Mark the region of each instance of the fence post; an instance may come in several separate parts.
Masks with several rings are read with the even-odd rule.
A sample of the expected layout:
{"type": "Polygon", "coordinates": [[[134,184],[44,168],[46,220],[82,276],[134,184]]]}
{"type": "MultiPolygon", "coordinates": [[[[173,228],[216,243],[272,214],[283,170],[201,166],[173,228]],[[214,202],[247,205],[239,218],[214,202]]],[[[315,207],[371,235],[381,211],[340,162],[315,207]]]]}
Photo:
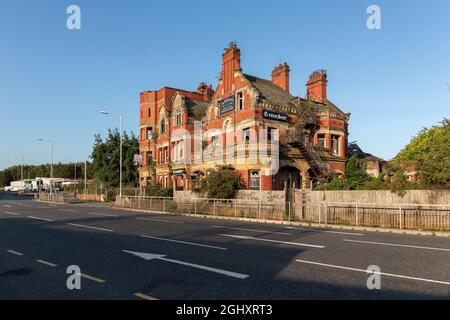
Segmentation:
{"type": "Polygon", "coordinates": [[[237,201],[235,198],[234,203],[234,207],[235,215],[235,219],[237,219],[237,201]]]}
{"type": "Polygon", "coordinates": [[[325,224],[328,224],[328,204],[325,204],[325,224]]]}
{"type": "Polygon", "coordinates": [[[356,215],[355,219],[356,225],[357,227],[359,224],[358,209],[358,203],[356,203],[355,206],[355,217],[356,215]]]}
{"type": "Polygon", "coordinates": [[[163,198],[163,212],[165,212],[166,206],[166,198],[163,198]]]}
{"type": "Polygon", "coordinates": [[[403,229],[403,220],[402,222],[403,218],[402,211],[402,207],[403,206],[399,205],[399,228],[402,229],[403,229]]]}
{"type": "Polygon", "coordinates": [[[258,200],[258,205],[257,218],[260,219],[261,215],[261,200],[258,200]]]}
{"type": "Polygon", "coordinates": [[[288,218],[290,222],[291,220],[291,201],[288,201],[288,218]]]}
{"type": "Polygon", "coordinates": [[[140,211],[141,207],[141,198],[139,195],[138,200],[138,208],[140,211]]]}
{"type": "Polygon", "coordinates": [[[216,201],[214,198],[213,203],[213,214],[216,215],[216,201]]]}
{"type": "Polygon", "coordinates": [[[197,214],[197,201],[198,200],[194,199],[194,214],[197,214]]]}
{"type": "Polygon", "coordinates": [[[321,224],[321,219],[322,211],[323,203],[320,203],[319,212],[319,224],[321,224]]]}
{"type": "Polygon", "coordinates": [[[149,206],[150,206],[149,209],[152,210],[152,197],[150,197],[149,206]]]}

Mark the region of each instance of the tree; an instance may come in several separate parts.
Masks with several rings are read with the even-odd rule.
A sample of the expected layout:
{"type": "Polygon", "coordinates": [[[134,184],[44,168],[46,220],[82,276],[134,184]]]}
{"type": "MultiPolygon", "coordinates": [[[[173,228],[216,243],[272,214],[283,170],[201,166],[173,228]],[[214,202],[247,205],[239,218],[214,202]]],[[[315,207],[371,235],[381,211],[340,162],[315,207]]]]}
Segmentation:
{"type": "Polygon", "coordinates": [[[223,199],[234,199],[238,190],[243,188],[244,186],[241,179],[240,173],[229,166],[220,166],[215,170],[210,173],[205,180],[201,188],[203,192],[208,194],[208,197],[212,198],[223,199]]]}
{"type": "MultiPolygon", "coordinates": [[[[50,164],[42,164],[40,165],[24,165],[23,169],[24,173],[24,179],[33,179],[39,177],[50,177],[50,164]]],[[[21,176],[21,166],[16,165],[0,171],[0,187],[9,186],[11,181],[16,181],[20,180],[21,176]]],[[[58,163],[53,165],[54,172],[53,176],[59,178],[68,178],[73,179],[75,176],[75,163],[58,163]]],[[[76,167],[77,171],[76,175],[77,179],[84,179],[84,162],[81,163],[77,163],[76,167]]],[[[90,179],[92,178],[91,164],[88,161],[87,166],[87,178],[90,179]]]]}
{"type": "Polygon", "coordinates": [[[391,178],[391,182],[390,187],[391,192],[396,194],[400,197],[402,197],[406,195],[408,187],[408,180],[406,175],[403,170],[400,170],[395,173],[395,175],[391,178]]]}
{"type": "MultiPolygon", "coordinates": [[[[106,138],[104,141],[99,135],[95,135],[95,139],[93,149],[91,156],[93,160],[93,170],[96,181],[110,187],[118,187],[120,180],[120,167],[119,163],[120,155],[120,134],[117,129],[113,131],[109,130],[106,138]]],[[[132,132],[130,136],[126,133],[124,133],[123,138],[123,185],[126,185],[134,187],[138,185],[138,171],[133,162],[134,155],[139,153],[139,143],[137,138],[132,132]]]]}
{"type": "Polygon", "coordinates": [[[419,180],[422,187],[442,186],[440,187],[450,188],[450,120],[445,118],[440,124],[429,128],[424,128],[398,153],[394,159],[394,166],[399,170],[403,170],[409,166],[413,165],[418,172],[419,180]]]}
{"type": "Polygon", "coordinates": [[[345,169],[345,181],[351,190],[355,190],[363,188],[366,182],[368,182],[371,178],[361,166],[356,155],[354,155],[348,159],[345,169]]]}

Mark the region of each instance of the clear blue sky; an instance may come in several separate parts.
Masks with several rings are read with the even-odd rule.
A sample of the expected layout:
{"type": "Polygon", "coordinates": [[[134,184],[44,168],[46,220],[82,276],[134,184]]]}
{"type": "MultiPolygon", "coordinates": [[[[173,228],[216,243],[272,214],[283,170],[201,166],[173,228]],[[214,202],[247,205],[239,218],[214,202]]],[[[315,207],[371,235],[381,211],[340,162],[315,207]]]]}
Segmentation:
{"type": "Polygon", "coordinates": [[[267,78],[276,64],[286,60],[291,67],[291,93],[305,96],[305,83],[309,73],[316,69],[327,69],[329,74],[329,99],[351,114],[350,140],[356,140],[364,150],[388,159],[394,156],[421,127],[435,125],[445,116],[450,117],[450,92],[445,83],[450,83],[450,0],[419,1],[336,0],[294,1],[141,1],[59,0],[49,1],[0,0],[0,169],[19,162],[11,153],[25,152],[25,163],[37,164],[49,161],[50,146],[33,140],[39,137],[55,139],[55,162],[84,161],[90,154],[95,132],[105,134],[108,129],[118,125],[118,116],[103,117],[98,114],[100,109],[124,113],[126,131],[139,132],[139,92],[169,86],[192,90],[203,80],[216,86],[221,63],[221,52],[229,41],[236,40],[241,49],[244,72],[267,78]],[[80,5],[82,13],[82,30],[66,29],[66,8],[71,4],[80,5]],[[371,3],[381,6],[382,29],[370,31],[366,26],[366,9],[371,3]]]}

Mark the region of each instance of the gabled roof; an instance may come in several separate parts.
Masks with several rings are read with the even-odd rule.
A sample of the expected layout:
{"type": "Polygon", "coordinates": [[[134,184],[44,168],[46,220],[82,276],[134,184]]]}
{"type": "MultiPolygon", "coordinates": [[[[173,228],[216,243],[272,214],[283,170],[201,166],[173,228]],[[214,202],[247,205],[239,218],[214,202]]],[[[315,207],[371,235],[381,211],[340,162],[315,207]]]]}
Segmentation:
{"type": "Polygon", "coordinates": [[[277,85],[273,84],[271,81],[253,76],[244,74],[245,78],[250,81],[259,92],[260,93],[260,97],[269,101],[276,105],[285,106],[289,105],[291,106],[295,106],[292,101],[296,98],[291,94],[277,85]]]}

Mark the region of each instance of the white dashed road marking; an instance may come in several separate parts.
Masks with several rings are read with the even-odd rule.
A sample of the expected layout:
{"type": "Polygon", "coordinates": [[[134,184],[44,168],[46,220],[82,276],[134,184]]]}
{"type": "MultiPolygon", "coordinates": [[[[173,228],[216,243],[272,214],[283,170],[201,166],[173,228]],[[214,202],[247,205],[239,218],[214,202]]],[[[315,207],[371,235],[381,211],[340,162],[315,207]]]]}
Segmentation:
{"type": "Polygon", "coordinates": [[[360,243],[378,245],[390,246],[401,247],[411,248],[422,249],[430,250],[445,251],[450,251],[450,249],[446,248],[427,247],[423,246],[406,245],[400,244],[386,243],[378,242],[364,241],[352,240],[348,239],[344,239],[343,241],[350,242],[360,243]]]}
{"type": "Polygon", "coordinates": [[[213,228],[228,229],[233,230],[237,230],[253,232],[267,233],[272,234],[291,235],[290,233],[284,232],[279,232],[266,230],[256,229],[241,228],[224,226],[210,226],[213,228]]]}
{"type": "Polygon", "coordinates": [[[76,212],[76,210],[66,209],[57,209],[58,211],[69,212],[76,212]]]}
{"type": "Polygon", "coordinates": [[[100,213],[96,213],[90,212],[86,214],[91,215],[104,216],[111,217],[119,217],[118,215],[106,214],[100,213]]]}
{"type": "Polygon", "coordinates": [[[326,248],[324,247],[326,246],[301,243],[284,241],[265,239],[248,236],[244,236],[225,234],[218,234],[221,236],[229,237],[238,239],[245,240],[259,241],[276,243],[283,244],[299,246],[311,247],[316,248],[321,248],[319,249],[326,248]]]}
{"type": "Polygon", "coordinates": [[[442,284],[446,285],[450,285],[450,282],[436,280],[421,278],[414,277],[402,275],[394,274],[379,272],[368,272],[367,270],[335,265],[322,263],[304,260],[296,260],[297,262],[307,264],[316,265],[320,266],[325,267],[340,269],[353,271],[366,273],[371,274],[376,274],[393,277],[413,280],[426,282],[442,284]]]}
{"type": "Polygon", "coordinates": [[[76,227],[92,229],[101,231],[110,232],[114,232],[113,230],[102,228],[90,226],[78,224],[70,223],[68,223],[68,225],[75,226],[76,227]]]}
{"type": "Polygon", "coordinates": [[[36,220],[40,220],[49,222],[53,222],[54,220],[43,218],[31,216],[28,216],[28,218],[34,219],[36,220]]]}
{"type": "Polygon", "coordinates": [[[183,222],[168,220],[153,219],[147,218],[135,218],[138,220],[150,221],[157,222],[168,223],[179,224],[183,224],[183,222]]]}
{"type": "Polygon", "coordinates": [[[189,245],[203,247],[221,250],[227,250],[227,248],[220,247],[207,245],[203,244],[196,243],[178,240],[157,237],[145,235],[141,235],[141,237],[158,240],[171,242],[189,245]]]}
{"type": "Polygon", "coordinates": [[[286,229],[295,230],[306,231],[310,232],[325,233],[337,234],[350,235],[359,236],[363,236],[364,234],[359,233],[347,232],[335,231],[323,230],[311,229],[296,227],[286,227],[286,229]]]}
{"type": "Polygon", "coordinates": [[[20,215],[17,213],[6,211],[3,212],[6,214],[18,216],[20,215]]]}

